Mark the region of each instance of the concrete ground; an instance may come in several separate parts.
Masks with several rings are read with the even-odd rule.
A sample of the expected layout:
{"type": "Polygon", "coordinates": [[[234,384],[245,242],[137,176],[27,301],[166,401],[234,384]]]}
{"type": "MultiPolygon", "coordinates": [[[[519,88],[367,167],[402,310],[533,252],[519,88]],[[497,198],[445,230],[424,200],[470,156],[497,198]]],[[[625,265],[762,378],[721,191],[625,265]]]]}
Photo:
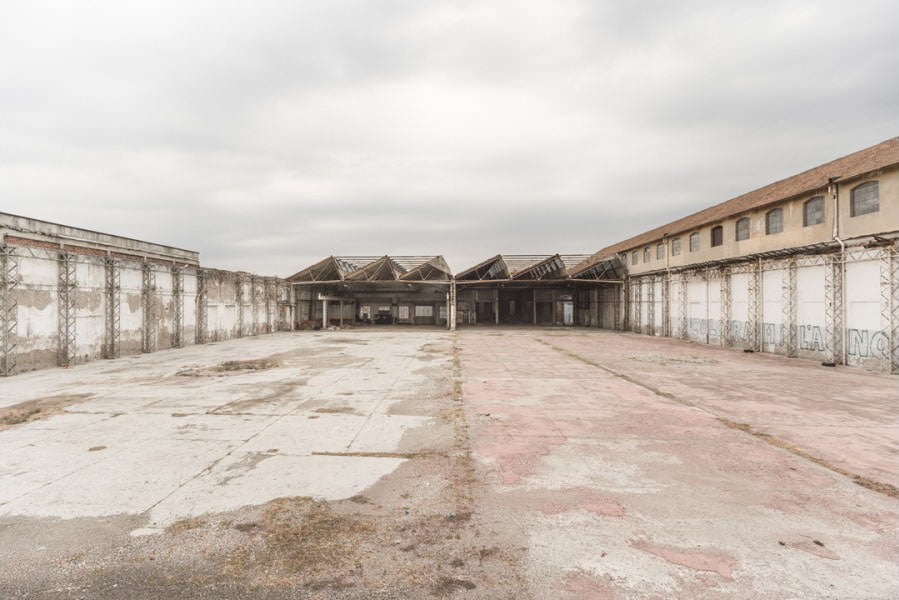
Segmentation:
{"type": "Polygon", "coordinates": [[[344,331],[282,333],[19,375],[3,381],[0,398],[0,594],[5,598],[243,598],[622,598],[641,597],[892,598],[898,595],[899,396],[896,377],[643,336],[588,329],[466,329],[453,334],[441,330],[375,328],[344,331]]]}

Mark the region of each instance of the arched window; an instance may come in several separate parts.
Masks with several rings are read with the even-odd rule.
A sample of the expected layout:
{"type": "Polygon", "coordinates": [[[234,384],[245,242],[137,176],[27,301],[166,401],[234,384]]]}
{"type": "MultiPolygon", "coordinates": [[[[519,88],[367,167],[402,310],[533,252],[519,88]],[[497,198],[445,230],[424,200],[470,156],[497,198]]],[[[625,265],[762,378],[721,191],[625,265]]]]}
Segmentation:
{"type": "Polygon", "coordinates": [[[671,256],[678,256],[680,253],[680,242],[681,242],[680,238],[675,238],[671,240],[671,256]]]}
{"type": "Polygon", "coordinates": [[[689,246],[690,252],[694,252],[699,250],[700,245],[699,232],[695,232],[690,235],[689,242],[689,246]]]}
{"type": "Polygon", "coordinates": [[[631,264],[634,265],[638,264],[638,259],[639,255],[637,251],[635,249],[631,254],[631,264]]]}
{"type": "Polygon", "coordinates": [[[723,227],[719,225],[712,228],[711,231],[711,246],[714,247],[719,246],[723,244],[723,227]]]}
{"type": "Polygon", "coordinates": [[[660,260],[664,258],[665,256],[665,247],[664,243],[658,243],[656,249],[656,258],[660,260]]]}
{"type": "Polygon", "coordinates": [[[744,217],[736,220],[735,231],[735,236],[737,241],[745,240],[750,238],[750,217],[744,217]]]}
{"type": "Polygon", "coordinates": [[[816,196],[806,201],[803,206],[803,227],[819,224],[824,222],[824,198],[821,196],[816,196]]]}
{"type": "Polygon", "coordinates": [[[766,233],[768,235],[779,233],[783,231],[783,208],[776,208],[769,211],[768,212],[765,217],[766,233]]]}
{"type": "Polygon", "coordinates": [[[644,254],[643,258],[645,264],[651,261],[651,252],[650,247],[646,247],[644,250],[644,254]]]}
{"type": "Polygon", "coordinates": [[[852,189],[851,196],[850,215],[853,217],[879,211],[879,188],[878,181],[871,181],[859,185],[852,189]]]}

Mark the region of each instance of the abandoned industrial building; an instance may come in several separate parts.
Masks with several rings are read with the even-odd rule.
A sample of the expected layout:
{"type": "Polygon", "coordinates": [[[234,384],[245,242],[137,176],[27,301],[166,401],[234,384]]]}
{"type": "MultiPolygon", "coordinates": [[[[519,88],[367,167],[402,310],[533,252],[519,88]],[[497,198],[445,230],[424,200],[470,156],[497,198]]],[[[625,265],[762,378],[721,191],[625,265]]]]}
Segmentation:
{"type": "Polygon", "coordinates": [[[436,246],[424,254],[335,255],[292,267],[287,277],[208,268],[194,251],[1,212],[0,460],[0,593],[4,598],[317,597],[342,598],[895,597],[899,484],[896,375],[899,371],[899,138],[894,138],[591,252],[576,252],[490,253],[475,265],[452,268],[436,246]]]}
{"type": "Polygon", "coordinates": [[[337,257],[331,256],[287,278],[295,292],[298,326],[361,324],[390,324],[447,325],[450,308],[449,292],[451,288],[452,272],[442,256],[399,256],[337,257]]]}
{"type": "Polygon", "coordinates": [[[899,138],[894,138],[732,199],[589,254],[497,255],[454,275],[443,256],[331,256],[286,278],[202,268],[197,252],[1,213],[2,257],[2,375],[281,330],[369,324],[460,326],[519,324],[600,327],[817,360],[825,364],[855,365],[892,373],[899,371],[899,138]]]}

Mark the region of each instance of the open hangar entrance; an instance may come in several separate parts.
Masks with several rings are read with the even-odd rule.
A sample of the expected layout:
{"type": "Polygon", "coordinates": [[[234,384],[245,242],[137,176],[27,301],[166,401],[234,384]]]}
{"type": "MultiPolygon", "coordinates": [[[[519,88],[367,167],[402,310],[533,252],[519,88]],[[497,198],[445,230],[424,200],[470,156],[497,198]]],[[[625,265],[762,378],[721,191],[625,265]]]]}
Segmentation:
{"type": "Polygon", "coordinates": [[[612,261],[593,261],[589,254],[556,255],[497,255],[456,275],[456,300],[457,320],[459,324],[589,326],[613,329],[619,328],[620,303],[624,272],[616,258],[612,261]]]}
{"type": "Polygon", "coordinates": [[[351,325],[387,325],[392,324],[446,326],[450,312],[450,293],[452,285],[452,274],[443,256],[331,256],[287,278],[296,292],[297,327],[312,328],[351,325]]]}

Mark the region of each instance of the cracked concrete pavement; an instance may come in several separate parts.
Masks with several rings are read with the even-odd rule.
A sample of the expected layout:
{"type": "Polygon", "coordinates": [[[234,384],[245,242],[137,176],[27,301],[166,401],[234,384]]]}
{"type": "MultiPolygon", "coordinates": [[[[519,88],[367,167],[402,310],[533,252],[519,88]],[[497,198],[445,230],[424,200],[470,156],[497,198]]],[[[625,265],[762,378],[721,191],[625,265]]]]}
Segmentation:
{"type": "Polygon", "coordinates": [[[25,374],[4,380],[0,411],[30,402],[43,411],[0,431],[0,535],[4,550],[0,570],[4,597],[155,597],[469,597],[473,598],[754,597],[890,598],[899,588],[896,539],[899,407],[895,377],[680,342],[598,330],[549,328],[473,328],[457,332],[389,327],[343,331],[282,333],[25,374]],[[315,539],[325,558],[292,552],[302,539],[315,539]]]}

